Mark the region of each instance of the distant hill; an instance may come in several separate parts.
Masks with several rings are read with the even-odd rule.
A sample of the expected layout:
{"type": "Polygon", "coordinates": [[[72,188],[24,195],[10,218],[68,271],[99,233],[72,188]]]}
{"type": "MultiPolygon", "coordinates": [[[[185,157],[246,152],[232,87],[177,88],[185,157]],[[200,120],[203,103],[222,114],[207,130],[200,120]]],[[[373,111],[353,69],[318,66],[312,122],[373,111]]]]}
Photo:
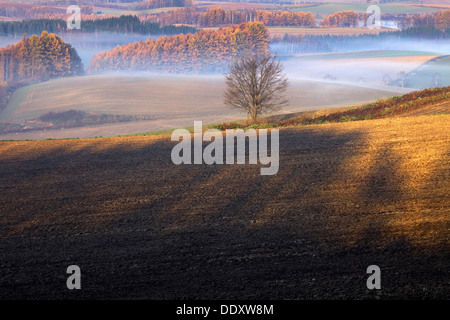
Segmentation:
{"type": "Polygon", "coordinates": [[[415,88],[420,89],[428,87],[437,87],[446,86],[450,85],[450,55],[446,55],[444,56],[440,56],[430,60],[422,65],[416,69],[410,72],[405,76],[406,82],[406,86],[411,88],[415,88]]]}

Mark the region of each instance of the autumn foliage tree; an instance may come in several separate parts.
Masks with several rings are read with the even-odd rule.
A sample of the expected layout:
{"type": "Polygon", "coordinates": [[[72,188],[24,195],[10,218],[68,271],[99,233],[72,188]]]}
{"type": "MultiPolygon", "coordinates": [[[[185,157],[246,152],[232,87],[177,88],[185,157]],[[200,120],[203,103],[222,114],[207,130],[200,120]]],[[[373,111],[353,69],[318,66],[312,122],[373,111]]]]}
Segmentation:
{"type": "Polygon", "coordinates": [[[286,105],[289,101],[284,97],[289,84],[284,72],[283,66],[276,56],[267,53],[262,55],[256,54],[245,55],[234,60],[230,67],[229,73],[225,76],[226,86],[226,90],[224,94],[224,103],[229,107],[247,112],[253,122],[256,122],[259,116],[276,111],[286,105]]]}
{"type": "Polygon", "coordinates": [[[199,29],[188,26],[178,26],[170,25],[162,26],[158,23],[154,23],[147,21],[141,21],[137,16],[129,15],[124,15],[117,17],[112,17],[100,19],[85,20],[85,16],[82,14],[82,30],[73,29],[68,31],[66,20],[50,19],[27,20],[21,21],[8,21],[0,23],[0,34],[5,35],[14,35],[26,33],[33,34],[39,34],[44,30],[50,33],[65,34],[76,34],[107,31],[107,32],[128,33],[133,33],[151,35],[188,33],[197,32],[199,29]]]}
{"type": "Polygon", "coordinates": [[[314,15],[310,12],[300,12],[278,11],[256,10],[255,15],[255,21],[259,21],[269,26],[291,26],[314,27],[315,25],[315,19],[314,15]]]}
{"type": "Polygon", "coordinates": [[[292,26],[315,27],[315,17],[309,12],[270,11],[264,10],[227,10],[219,7],[209,9],[204,12],[198,9],[192,8],[184,8],[171,11],[150,16],[148,19],[161,22],[163,24],[195,24],[201,27],[213,27],[236,24],[253,21],[254,22],[261,22],[268,26],[292,26]]]}
{"type": "Polygon", "coordinates": [[[0,80],[4,83],[9,84],[30,78],[38,79],[59,77],[64,76],[80,74],[83,70],[81,60],[74,48],[70,44],[66,43],[57,35],[43,31],[40,36],[34,35],[27,37],[24,35],[23,39],[17,43],[0,49],[0,80]]]}
{"type": "Polygon", "coordinates": [[[450,10],[443,10],[445,11],[441,11],[435,15],[435,23],[436,29],[442,30],[446,30],[450,29],[450,10]]]}
{"type": "Polygon", "coordinates": [[[127,45],[119,46],[112,50],[100,53],[92,58],[89,68],[90,72],[95,72],[111,70],[146,70],[162,72],[185,72],[196,73],[219,72],[225,71],[229,62],[234,58],[250,52],[261,54],[268,52],[268,31],[264,24],[257,22],[250,22],[225,28],[221,28],[217,31],[205,30],[192,34],[181,34],[173,36],[165,36],[155,39],[131,43],[127,45]]]}
{"type": "Polygon", "coordinates": [[[353,11],[339,11],[341,12],[336,12],[324,18],[321,24],[322,27],[355,27],[358,25],[359,17],[357,13],[353,11]]]}

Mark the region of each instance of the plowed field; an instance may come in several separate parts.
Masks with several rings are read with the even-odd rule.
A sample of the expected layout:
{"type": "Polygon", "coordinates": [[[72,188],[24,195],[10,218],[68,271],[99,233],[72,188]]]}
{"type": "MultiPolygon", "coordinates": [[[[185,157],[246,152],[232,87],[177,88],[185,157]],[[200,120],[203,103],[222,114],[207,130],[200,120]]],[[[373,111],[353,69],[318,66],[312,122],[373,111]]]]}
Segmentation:
{"type": "Polygon", "coordinates": [[[449,114],[442,114],[280,129],[280,168],[275,176],[260,176],[260,165],[173,165],[170,155],[174,142],[167,136],[124,137],[96,139],[0,142],[0,299],[138,299],[449,299],[449,295],[450,139],[449,114]],[[81,268],[82,290],[68,290],[66,268],[74,264],[81,268]],[[369,290],[366,286],[368,265],[378,265],[381,270],[381,290],[369,290]]]}

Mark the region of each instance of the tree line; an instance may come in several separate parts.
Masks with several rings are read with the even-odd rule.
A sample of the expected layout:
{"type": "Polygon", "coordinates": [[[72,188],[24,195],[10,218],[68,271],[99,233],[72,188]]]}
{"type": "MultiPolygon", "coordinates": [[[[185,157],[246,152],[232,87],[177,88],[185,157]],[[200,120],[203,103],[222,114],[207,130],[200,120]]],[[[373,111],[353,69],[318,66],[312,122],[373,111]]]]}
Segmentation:
{"type": "Polygon", "coordinates": [[[401,28],[426,27],[434,27],[440,30],[445,30],[450,29],[450,10],[445,10],[435,13],[421,14],[409,15],[402,19],[399,24],[401,28]]]}
{"type": "MultiPolygon", "coordinates": [[[[161,13],[146,15],[144,19],[148,21],[158,22],[163,25],[178,24],[183,24],[196,25],[200,27],[217,27],[245,22],[254,21],[262,22],[267,26],[285,26],[316,27],[316,21],[314,15],[310,12],[294,12],[278,10],[277,11],[261,10],[233,10],[226,10],[219,7],[205,10],[193,7],[188,7],[161,13]]],[[[392,19],[400,21],[399,25],[402,29],[413,27],[423,27],[432,25],[441,30],[448,29],[450,25],[450,10],[444,10],[436,13],[403,15],[391,17],[393,15],[384,15],[386,19],[392,19]]],[[[360,21],[365,22],[370,15],[366,13],[358,14],[356,11],[346,10],[333,13],[325,17],[320,24],[321,27],[357,27],[360,21]]]]}
{"type": "Polygon", "coordinates": [[[354,27],[358,26],[359,18],[359,14],[353,11],[339,11],[341,12],[336,12],[326,17],[322,20],[321,25],[323,27],[354,27]]]}
{"type": "Polygon", "coordinates": [[[450,29],[441,30],[432,25],[424,27],[414,27],[402,30],[386,32],[381,32],[377,34],[341,35],[292,35],[286,34],[283,36],[273,37],[270,43],[271,49],[279,54],[294,54],[309,53],[338,52],[364,49],[369,50],[374,50],[378,48],[389,47],[394,43],[398,43],[403,40],[412,40],[419,43],[420,42],[426,43],[431,40],[446,41],[450,40],[450,29]]]}
{"type": "Polygon", "coordinates": [[[315,18],[311,13],[282,11],[254,10],[225,10],[219,7],[208,9],[205,11],[195,8],[187,8],[179,9],[168,12],[158,14],[148,15],[146,20],[157,21],[164,25],[167,24],[190,24],[197,25],[201,27],[213,27],[236,24],[253,21],[262,22],[267,26],[294,26],[315,27],[315,18]]]}
{"type": "Polygon", "coordinates": [[[267,26],[292,26],[315,27],[315,17],[309,12],[272,11],[264,10],[225,10],[219,7],[208,9],[205,11],[195,8],[184,8],[158,14],[147,15],[147,19],[151,21],[157,21],[164,25],[173,24],[188,24],[197,25],[201,27],[213,27],[236,24],[253,21],[264,23],[267,26]]]}
{"type": "Polygon", "coordinates": [[[83,66],[80,58],[74,48],[69,44],[64,42],[60,37],[55,34],[43,31],[40,36],[34,35],[27,37],[24,35],[22,40],[17,43],[0,49],[0,79],[3,85],[15,83],[25,79],[44,79],[81,74],[83,71],[83,66]]]}
{"type": "Polygon", "coordinates": [[[157,39],[135,42],[127,45],[119,46],[112,50],[100,53],[92,58],[89,68],[89,72],[98,72],[112,70],[169,72],[182,73],[182,72],[195,73],[223,72],[228,69],[228,64],[235,58],[250,52],[262,54],[268,52],[268,31],[264,24],[257,22],[250,22],[225,28],[221,28],[217,31],[205,30],[192,34],[181,34],[169,37],[165,36],[157,39]]]}
{"type": "Polygon", "coordinates": [[[112,17],[103,19],[91,20],[82,20],[82,30],[73,29],[67,31],[67,21],[60,19],[43,19],[19,21],[12,21],[0,23],[0,35],[14,35],[26,33],[29,34],[39,34],[44,30],[52,33],[56,33],[64,31],[73,32],[99,32],[104,31],[128,33],[152,34],[156,34],[160,35],[165,34],[190,33],[198,31],[196,28],[185,26],[178,26],[170,25],[162,26],[158,23],[154,23],[147,21],[141,21],[137,16],[127,15],[129,16],[112,17]]]}

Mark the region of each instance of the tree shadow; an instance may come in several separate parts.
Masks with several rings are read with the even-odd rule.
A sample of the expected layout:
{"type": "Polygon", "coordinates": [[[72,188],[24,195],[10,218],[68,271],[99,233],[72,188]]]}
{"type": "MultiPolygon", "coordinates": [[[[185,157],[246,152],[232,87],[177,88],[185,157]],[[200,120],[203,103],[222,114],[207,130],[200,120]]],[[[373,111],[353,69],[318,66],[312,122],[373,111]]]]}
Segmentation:
{"type": "MultiPolygon", "coordinates": [[[[159,299],[311,299],[448,298],[443,273],[448,267],[442,247],[418,249],[411,243],[410,233],[401,233],[395,224],[403,214],[411,214],[410,199],[424,196],[427,188],[411,191],[407,184],[409,178],[402,166],[403,156],[384,141],[373,147],[373,142],[360,125],[349,128],[323,125],[280,130],[280,168],[275,176],[260,176],[261,165],[173,165],[170,154],[175,143],[166,138],[122,138],[115,140],[81,140],[18,144],[4,152],[0,161],[1,241],[0,297],[15,299],[45,298],[54,299],[138,298],[159,299]],[[77,293],[67,290],[65,268],[73,263],[82,269],[83,289],[77,293]],[[382,292],[372,292],[365,287],[366,270],[373,263],[382,268],[382,292]]],[[[434,211],[441,220],[434,241],[445,245],[444,211],[434,211]]],[[[443,171],[436,167],[436,173],[442,181],[443,171]]]]}

